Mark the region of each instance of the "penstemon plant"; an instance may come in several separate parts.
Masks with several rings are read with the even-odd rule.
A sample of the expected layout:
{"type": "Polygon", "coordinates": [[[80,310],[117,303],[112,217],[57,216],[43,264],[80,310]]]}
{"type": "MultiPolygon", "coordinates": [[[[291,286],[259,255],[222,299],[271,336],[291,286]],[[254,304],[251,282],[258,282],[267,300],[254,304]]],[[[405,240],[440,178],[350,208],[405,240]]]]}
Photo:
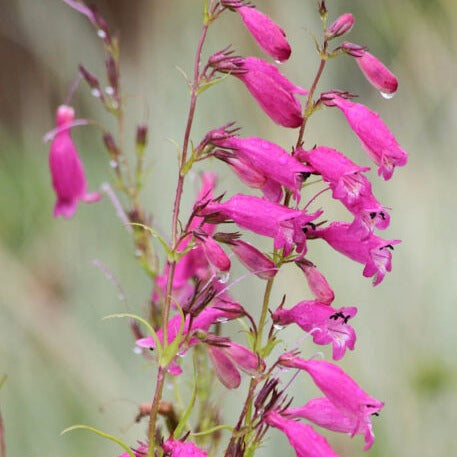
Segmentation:
{"type": "Polygon", "coordinates": [[[348,33],[354,25],[353,15],[346,13],[327,26],[327,1],[318,1],[318,12],[322,25],[322,38],[313,38],[321,60],[311,85],[307,90],[289,81],[272,62],[255,57],[241,57],[229,46],[212,54],[205,63],[202,56],[208,31],[223,14],[237,14],[260,47],[277,64],[289,59],[292,50],[281,27],[250,3],[240,0],[204,0],[201,35],[198,41],[192,79],[187,78],[190,95],[187,121],[179,151],[177,183],[169,236],[165,240],[154,227],[151,215],[141,202],[148,128],[139,124],[136,134],[136,146],[130,154],[123,144],[125,100],[121,86],[118,41],[97,9],[76,0],[62,0],[89,19],[104,44],[107,86],[81,64],[67,103],[57,109],[57,127],[45,137],[51,141],[49,163],[56,197],[54,216],[73,217],[79,202],[97,202],[102,193],[88,192],[83,166],[70,134],[73,126],[95,124],[103,129],[103,139],[113,171],[114,189],[105,183],[101,190],[110,198],[119,217],[133,237],[136,257],[152,281],[152,297],[148,315],[119,314],[108,317],[128,317],[138,350],[157,370],[152,398],[141,406],[137,419],[149,418],[145,439],[133,447],[106,433],[88,426],[71,426],[91,430],[118,443],[126,450],[122,457],[187,456],[223,455],[227,457],[253,456],[262,444],[271,426],[283,432],[299,457],[329,457],[337,455],[315,426],[349,435],[363,434],[367,451],[375,440],[370,416],[378,414],[385,404],[368,394],[336,364],[311,354],[301,355],[298,345],[277,356],[273,348],[280,342],[277,332],[294,323],[318,345],[332,345],[332,359],[338,361],[355,346],[356,334],[349,321],[357,314],[357,307],[332,307],[335,295],[326,278],[308,256],[308,243],[323,239],[331,247],[364,266],[363,275],[378,285],[391,269],[392,249],[400,240],[385,240],[373,232],[389,227],[389,211],[372,194],[372,185],[365,174],[370,167],[358,165],[334,148],[322,145],[305,149],[305,136],[308,119],[320,109],[337,107],[385,181],[391,178],[396,166],[405,166],[408,157],[378,115],[362,104],[354,102],[355,95],[341,90],[316,91],[328,61],[345,56],[353,57],[368,81],[387,99],[397,91],[397,79],[366,47],[347,42],[336,44],[334,40],[348,33]],[[219,127],[210,125],[208,133],[196,143],[190,138],[199,95],[230,76],[241,81],[267,116],[279,126],[298,130],[295,146],[289,151],[267,139],[241,136],[234,121],[219,127]],[[201,173],[201,188],[188,220],[182,218],[182,197],[186,176],[200,162],[217,159],[227,164],[246,186],[260,191],[259,195],[237,194],[230,197],[216,193],[216,175],[206,172],[201,173]],[[234,258],[266,285],[258,320],[230,296],[228,275],[234,258]],[[312,296],[287,309],[285,296],[278,308],[271,309],[270,297],[277,272],[286,264],[295,264],[303,273],[312,296]],[[114,135],[95,121],[77,118],[68,101],[81,80],[85,80],[101,104],[117,121],[118,130],[114,135]],[[249,377],[249,386],[235,424],[225,424],[217,405],[217,379],[225,389],[238,389],[244,375],[249,377]],[[326,190],[342,203],[353,217],[352,222],[330,221],[325,209],[309,210],[326,190]],[[292,381],[305,375],[323,394],[298,406],[287,395],[292,381]],[[189,404],[184,407],[177,389],[175,399],[163,399],[165,379],[173,379],[176,387],[183,378],[195,380],[189,404]],[[273,250],[266,254],[242,239],[244,231],[273,238],[273,250]],[[220,323],[237,320],[245,327],[246,340],[238,343],[223,334],[220,323]],[[181,355],[192,353],[193,372],[183,374],[181,355]],[[324,182],[324,189],[316,193],[309,184],[324,182]],[[291,381],[285,383],[285,370],[296,369],[291,381]],[[221,445],[222,430],[228,435],[225,446],[221,445]],[[116,194],[124,193],[125,209],[116,194]]]}

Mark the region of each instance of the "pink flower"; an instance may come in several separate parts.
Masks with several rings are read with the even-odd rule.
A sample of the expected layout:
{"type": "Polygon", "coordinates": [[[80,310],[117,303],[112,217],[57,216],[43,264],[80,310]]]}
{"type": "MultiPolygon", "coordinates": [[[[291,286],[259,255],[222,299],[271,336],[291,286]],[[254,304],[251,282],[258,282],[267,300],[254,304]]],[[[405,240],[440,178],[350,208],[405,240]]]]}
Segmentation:
{"type": "Polygon", "coordinates": [[[278,202],[282,200],[283,192],[281,185],[277,182],[269,178],[253,167],[252,163],[247,160],[244,160],[230,152],[222,150],[217,150],[212,154],[219,159],[227,163],[242,181],[252,188],[260,189],[266,198],[272,201],[278,202]]]}
{"type": "Polygon", "coordinates": [[[326,345],[331,343],[333,346],[333,359],[338,360],[343,357],[347,348],[353,350],[355,345],[356,337],[354,329],[346,322],[357,314],[357,308],[353,307],[346,307],[335,309],[328,305],[315,300],[311,301],[302,301],[290,309],[279,308],[273,313],[272,318],[275,323],[281,325],[288,325],[292,323],[296,324],[306,332],[312,334],[314,343],[321,345],[326,345]]]}
{"type": "Polygon", "coordinates": [[[228,0],[221,3],[225,6],[235,8],[240,15],[245,25],[262,50],[278,62],[282,62],[288,59],[291,53],[291,49],[289,44],[285,37],[285,32],[266,15],[255,8],[251,6],[243,6],[241,1],[228,0]]]}
{"type": "Polygon", "coordinates": [[[241,240],[236,240],[230,246],[231,249],[242,263],[252,272],[253,272],[260,278],[265,280],[272,279],[276,274],[278,270],[274,262],[253,246],[241,240]]]}
{"type": "Polygon", "coordinates": [[[334,94],[324,96],[323,102],[328,106],[337,106],[343,113],[346,117],[350,126],[359,138],[363,147],[369,156],[379,167],[378,174],[386,180],[390,179],[396,166],[404,166],[407,162],[407,154],[400,146],[393,135],[380,118],[378,114],[370,110],[362,104],[358,104],[334,94]]]}
{"type": "Polygon", "coordinates": [[[372,193],[371,184],[362,173],[370,168],[358,166],[335,149],[324,147],[318,147],[309,151],[299,150],[296,154],[298,159],[311,165],[313,169],[321,174],[324,180],[329,183],[334,198],[340,200],[355,217],[350,229],[361,236],[364,240],[373,232],[374,228],[383,229],[387,228],[390,222],[390,218],[388,212],[376,199],[372,193]]]}
{"type": "Polygon", "coordinates": [[[296,128],[300,127],[303,121],[302,110],[300,103],[294,94],[306,95],[307,91],[293,84],[283,75],[279,71],[275,66],[261,59],[253,57],[244,58],[227,56],[218,52],[210,58],[209,63],[219,71],[232,74],[242,81],[264,111],[274,122],[285,127],[296,128]]]}
{"type": "Polygon", "coordinates": [[[163,449],[167,456],[172,457],[207,457],[208,453],[204,451],[191,442],[184,442],[170,438],[162,444],[163,449]]]}
{"type": "Polygon", "coordinates": [[[347,433],[353,435],[355,429],[355,434],[362,434],[365,438],[365,443],[364,450],[369,450],[374,442],[374,435],[371,420],[367,420],[362,423],[353,417],[349,417],[345,415],[326,397],[310,399],[304,406],[295,408],[289,408],[283,412],[284,415],[292,418],[304,418],[322,427],[336,432],[347,433]]]}
{"type": "Polygon", "coordinates": [[[306,238],[304,230],[310,222],[320,216],[321,212],[317,212],[312,214],[308,214],[304,211],[296,210],[256,197],[241,194],[237,194],[224,203],[211,202],[206,207],[201,210],[202,215],[218,214],[224,219],[233,219],[237,225],[252,231],[258,234],[274,238],[274,246],[277,250],[284,248],[285,255],[289,255],[292,250],[293,244],[296,244],[297,252],[302,253],[306,253],[306,238]]]}
{"type": "Polygon", "coordinates": [[[89,203],[97,201],[102,197],[98,192],[90,193],[87,192],[87,184],[85,176],[84,169],[76,148],[70,134],[71,125],[74,120],[74,109],[65,105],[61,105],[57,110],[56,120],[57,124],[57,132],[55,135],[50,147],[49,164],[52,177],[52,181],[53,187],[57,196],[57,200],[54,209],[54,217],[61,216],[67,218],[71,218],[77,210],[78,201],[83,201],[89,203]]]}
{"type": "Polygon", "coordinates": [[[378,413],[383,408],[384,403],[370,396],[363,391],[352,378],[350,378],[339,366],[323,360],[305,360],[290,354],[286,354],[280,357],[280,364],[285,366],[307,371],[317,386],[325,395],[330,402],[345,416],[353,421],[354,427],[351,431],[352,435],[359,433],[361,428],[371,430],[371,415],[378,413]]]}
{"type": "Polygon", "coordinates": [[[361,240],[359,236],[351,230],[349,224],[341,222],[333,222],[328,227],[316,230],[308,233],[309,237],[322,238],[331,246],[336,250],[354,260],[365,265],[363,272],[364,277],[374,277],[373,285],[378,285],[383,279],[386,273],[391,271],[392,252],[393,246],[401,242],[400,240],[385,240],[372,233],[367,239],[361,240]]]}
{"type": "Polygon", "coordinates": [[[325,37],[328,39],[332,39],[343,35],[349,32],[352,28],[354,24],[354,19],[353,15],[349,13],[345,13],[339,17],[329,26],[325,32],[325,37]]]}
{"type": "Polygon", "coordinates": [[[296,262],[297,266],[304,272],[308,285],[315,298],[322,303],[328,305],[333,302],[334,298],[334,293],[328,283],[326,279],[313,263],[305,259],[296,262]]]}
{"type": "MultiPolygon", "coordinates": [[[[370,83],[386,97],[393,96],[397,90],[398,86],[398,81],[394,74],[381,62],[374,56],[364,49],[358,52],[354,56],[358,65],[362,72],[370,83]]],[[[351,54],[351,48],[359,46],[351,43],[344,43],[340,46],[343,50],[348,49],[351,54]]]]}
{"type": "Polygon", "coordinates": [[[303,424],[283,417],[282,415],[272,409],[266,413],[264,417],[264,422],[271,426],[279,429],[287,436],[289,442],[296,452],[297,457],[338,457],[324,437],[315,432],[312,426],[303,424]]]}
{"type": "Polygon", "coordinates": [[[279,146],[261,138],[255,137],[242,138],[231,136],[219,141],[213,142],[218,146],[224,148],[231,149],[234,155],[247,163],[251,163],[254,170],[258,171],[268,178],[280,184],[293,191],[295,200],[299,200],[301,187],[304,177],[307,176],[312,169],[302,164],[279,146]]]}

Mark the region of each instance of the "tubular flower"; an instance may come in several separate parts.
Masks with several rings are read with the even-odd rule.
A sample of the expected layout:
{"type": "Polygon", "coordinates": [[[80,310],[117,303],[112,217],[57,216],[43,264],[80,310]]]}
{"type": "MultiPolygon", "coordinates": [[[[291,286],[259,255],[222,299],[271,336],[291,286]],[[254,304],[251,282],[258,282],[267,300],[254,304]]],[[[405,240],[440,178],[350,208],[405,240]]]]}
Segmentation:
{"type": "Polygon", "coordinates": [[[280,357],[280,364],[284,366],[300,369],[308,372],[317,386],[325,395],[330,402],[345,416],[353,420],[354,427],[351,431],[351,435],[358,433],[361,428],[371,431],[371,415],[378,413],[383,408],[384,403],[370,396],[363,391],[352,378],[347,375],[341,368],[334,364],[323,360],[305,360],[290,354],[286,354],[280,357]]]}
{"type": "Polygon", "coordinates": [[[346,349],[353,350],[355,345],[356,337],[354,329],[346,322],[357,314],[357,308],[353,307],[344,307],[335,309],[328,305],[315,300],[311,301],[302,301],[290,309],[280,308],[273,313],[272,318],[275,323],[281,325],[288,325],[292,323],[296,324],[306,332],[312,334],[314,343],[321,345],[326,345],[331,343],[333,346],[333,360],[339,360],[344,356],[346,349]]]}
{"type": "Polygon", "coordinates": [[[284,411],[284,415],[293,418],[303,418],[309,420],[315,424],[332,431],[351,434],[360,434],[364,435],[365,441],[364,451],[370,449],[374,441],[373,427],[370,420],[361,422],[344,414],[326,397],[321,397],[312,399],[303,406],[295,408],[289,408],[284,411]]]}
{"type": "Polygon", "coordinates": [[[363,239],[367,238],[373,232],[374,228],[383,229],[388,227],[390,220],[388,212],[377,200],[372,193],[371,184],[362,173],[370,168],[358,166],[335,149],[324,147],[319,147],[309,151],[299,150],[296,155],[300,160],[308,163],[316,171],[321,174],[324,180],[329,183],[334,198],[340,200],[344,205],[356,218],[350,228],[363,239]]]}
{"type": "Polygon", "coordinates": [[[302,164],[279,146],[264,139],[255,137],[241,138],[232,136],[214,143],[220,147],[232,150],[234,155],[242,160],[250,162],[253,168],[261,173],[268,178],[279,183],[294,192],[294,198],[298,201],[300,194],[300,190],[304,177],[308,176],[311,168],[302,164]]]}
{"type": "Polygon", "coordinates": [[[52,182],[57,198],[54,210],[54,217],[62,216],[66,218],[71,218],[77,210],[78,200],[89,203],[97,201],[102,197],[98,192],[90,193],[87,192],[87,184],[84,169],[76,148],[70,134],[71,125],[74,120],[74,110],[71,106],[61,105],[57,110],[56,118],[57,130],[50,147],[49,164],[52,178],[52,182]]]}
{"type": "Polygon", "coordinates": [[[395,166],[404,166],[407,162],[407,153],[402,149],[393,135],[380,118],[378,114],[372,111],[362,104],[358,104],[334,94],[325,96],[324,103],[328,106],[337,106],[344,114],[351,128],[358,137],[362,146],[365,150],[370,158],[379,166],[378,174],[386,180],[391,179],[395,166]]]}
{"type": "Polygon", "coordinates": [[[227,56],[224,54],[218,53],[210,57],[209,63],[219,71],[232,74],[242,81],[264,111],[274,122],[285,127],[294,128],[300,127],[303,121],[301,104],[293,94],[306,95],[307,91],[293,84],[283,75],[279,71],[275,66],[261,59],[253,57],[244,58],[227,56]]]}
{"type": "Polygon", "coordinates": [[[266,176],[259,171],[255,169],[250,161],[241,158],[230,152],[222,150],[217,150],[212,154],[219,159],[227,163],[243,182],[251,187],[260,189],[266,198],[272,201],[277,202],[281,201],[283,195],[283,191],[281,186],[278,182],[271,179],[266,176]]]}
{"type": "Polygon", "coordinates": [[[244,6],[241,0],[222,0],[222,5],[236,10],[240,15],[245,25],[262,50],[278,62],[282,62],[288,59],[291,54],[291,49],[286,37],[285,32],[275,23],[269,17],[252,6],[244,6]]]}
{"type": "Polygon", "coordinates": [[[282,431],[287,437],[289,442],[296,452],[297,457],[338,457],[324,437],[315,432],[312,426],[303,424],[286,418],[276,411],[272,410],[265,413],[264,420],[265,423],[282,431]]]}
{"type": "Polygon", "coordinates": [[[341,253],[354,260],[365,265],[363,272],[364,277],[374,277],[373,285],[378,285],[383,279],[386,273],[391,271],[392,265],[391,263],[393,246],[401,242],[400,240],[385,240],[372,233],[367,239],[361,240],[351,229],[350,224],[339,222],[333,222],[328,227],[307,233],[309,237],[324,239],[328,244],[341,253]]]}
{"type": "Polygon", "coordinates": [[[204,451],[191,442],[183,442],[179,440],[173,439],[169,439],[163,443],[162,447],[167,456],[172,457],[207,457],[208,453],[204,451]]]}
{"type": "MultiPolygon", "coordinates": [[[[380,61],[374,56],[364,49],[362,50],[358,50],[354,56],[360,69],[371,85],[381,92],[385,97],[390,98],[395,94],[398,88],[398,81],[394,74],[380,61]]],[[[353,45],[352,43],[344,43],[340,46],[343,50],[348,49],[349,53],[351,53],[351,48],[361,48],[357,45],[353,45]]]]}
{"type": "Polygon", "coordinates": [[[333,301],[335,296],[333,290],[332,290],[323,274],[321,273],[313,263],[305,259],[296,262],[297,266],[304,272],[308,285],[315,298],[322,303],[326,305],[330,305],[333,301]]]}
{"type": "Polygon", "coordinates": [[[204,208],[200,211],[202,215],[208,215],[217,214],[226,219],[232,219],[235,223],[241,227],[252,231],[258,234],[274,238],[274,248],[279,249],[284,248],[285,255],[289,255],[292,250],[293,245],[296,244],[297,252],[302,253],[306,253],[306,238],[304,230],[308,224],[319,216],[322,212],[317,212],[312,214],[308,214],[304,211],[296,210],[256,197],[241,194],[237,194],[224,203],[211,202],[204,208]]]}

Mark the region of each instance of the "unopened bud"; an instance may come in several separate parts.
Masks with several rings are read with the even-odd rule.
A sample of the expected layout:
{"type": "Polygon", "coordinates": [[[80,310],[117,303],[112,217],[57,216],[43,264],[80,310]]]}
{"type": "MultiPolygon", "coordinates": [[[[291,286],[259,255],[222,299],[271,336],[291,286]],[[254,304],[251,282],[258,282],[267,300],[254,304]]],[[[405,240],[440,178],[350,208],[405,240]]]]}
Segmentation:
{"type": "Polygon", "coordinates": [[[108,79],[110,86],[114,91],[114,94],[117,94],[118,90],[119,82],[119,77],[118,68],[116,63],[113,57],[110,55],[106,60],[106,67],[108,79]]]}
{"type": "Polygon", "coordinates": [[[276,274],[278,270],[274,262],[253,246],[241,240],[236,240],[230,247],[243,265],[245,265],[248,270],[252,272],[257,276],[262,279],[268,280],[273,278],[276,274]]]}
{"type": "Polygon", "coordinates": [[[103,134],[103,139],[105,146],[108,151],[109,155],[111,156],[113,160],[117,160],[117,159],[119,155],[119,151],[117,147],[113,137],[112,136],[109,132],[107,132],[103,134]]]}
{"type": "Polygon", "coordinates": [[[354,24],[354,18],[352,14],[346,13],[341,16],[334,21],[327,29],[325,33],[325,38],[329,40],[343,35],[350,31],[354,24]]]}
{"type": "Polygon", "coordinates": [[[147,140],[147,136],[148,128],[146,125],[142,124],[137,127],[136,136],[136,142],[137,146],[144,148],[146,144],[147,140]]]}
{"type": "Polygon", "coordinates": [[[367,48],[363,46],[348,42],[343,42],[339,48],[340,49],[349,55],[356,58],[361,57],[366,53],[367,48]]]}
{"type": "Polygon", "coordinates": [[[322,274],[312,262],[305,259],[296,262],[297,266],[304,272],[308,285],[315,298],[321,302],[325,304],[330,305],[334,299],[334,293],[323,274],[322,274]]]}
{"type": "Polygon", "coordinates": [[[80,63],[79,67],[79,71],[91,88],[100,89],[100,85],[98,79],[91,73],[82,65],[80,63]]]}

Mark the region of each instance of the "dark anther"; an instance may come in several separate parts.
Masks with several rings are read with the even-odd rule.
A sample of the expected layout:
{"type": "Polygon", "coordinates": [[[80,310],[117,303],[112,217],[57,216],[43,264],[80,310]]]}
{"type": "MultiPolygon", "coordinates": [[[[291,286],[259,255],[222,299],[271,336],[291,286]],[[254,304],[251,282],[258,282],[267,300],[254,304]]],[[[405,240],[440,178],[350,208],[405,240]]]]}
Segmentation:
{"type": "Polygon", "coordinates": [[[385,248],[387,248],[391,250],[394,250],[394,247],[390,244],[386,245],[385,248]]]}
{"type": "Polygon", "coordinates": [[[378,412],[374,412],[376,413],[372,413],[372,415],[377,416],[378,418],[379,414],[378,412]]]}
{"type": "Polygon", "coordinates": [[[345,315],[341,313],[345,324],[347,324],[348,320],[352,317],[350,315],[346,315],[345,317],[345,315]]]}
{"type": "Polygon", "coordinates": [[[316,225],[313,223],[310,222],[306,223],[304,227],[303,226],[302,231],[306,234],[308,230],[308,229],[307,225],[308,226],[314,230],[316,229],[316,225]]]}
{"type": "Polygon", "coordinates": [[[380,212],[380,217],[381,215],[382,220],[385,220],[385,213],[384,212],[380,212]]]}
{"type": "Polygon", "coordinates": [[[371,219],[374,219],[376,217],[377,213],[375,212],[370,212],[369,214],[371,219]]]}
{"type": "MultiPolygon", "coordinates": [[[[339,312],[335,313],[328,318],[330,319],[332,319],[336,320],[341,317],[346,322],[344,314],[342,312],[339,312]]],[[[349,319],[349,316],[348,317],[349,319]]]]}
{"type": "Polygon", "coordinates": [[[303,180],[304,180],[308,179],[311,175],[311,173],[309,172],[301,172],[300,175],[303,180]]]}

